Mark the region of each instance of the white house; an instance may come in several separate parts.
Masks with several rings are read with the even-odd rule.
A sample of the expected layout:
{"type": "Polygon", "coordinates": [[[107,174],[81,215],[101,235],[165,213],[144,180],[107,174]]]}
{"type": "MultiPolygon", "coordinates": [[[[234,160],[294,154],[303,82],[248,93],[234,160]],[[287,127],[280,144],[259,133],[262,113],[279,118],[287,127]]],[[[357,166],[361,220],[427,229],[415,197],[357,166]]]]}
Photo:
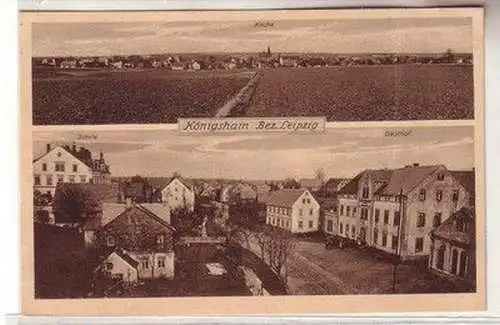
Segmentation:
{"type": "Polygon", "coordinates": [[[57,146],[52,148],[50,144],[47,144],[45,153],[40,157],[33,161],[33,189],[39,191],[43,194],[50,193],[53,197],[57,185],[63,183],[98,183],[103,184],[110,183],[110,174],[109,167],[106,163],[101,152],[99,159],[93,159],[90,151],[80,146],[78,150],[74,144],[72,147],[66,146],[57,146]]]}
{"type": "Polygon", "coordinates": [[[184,208],[190,211],[194,211],[194,206],[195,196],[194,191],[191,185],[186,181],[180,177],[173,177],[170,181],[161,191],[161,201],[169,206],[172,211],[178,208],[184,208]]]}
{"type": "Polygon", "coordinates": [[[266,204],[266,224],[289,230],[293,233],[304,233],[317,231],[319,228],[319,216],[320,206],[318,202],[308,190],[300,189],[282,189],[277,191],[271,192],[266,204]]]}
{"type": "Polygon", "coordinates": [[[110,253],[99,265],[96,270],[101,272],[107,275],[113,279],[117,279],[121,280],[125,282],[132,283],[137,282],[138,278],[138,270],[137,270],[139,263],[125,252],[120,250],[117,250],[110,253]]]}

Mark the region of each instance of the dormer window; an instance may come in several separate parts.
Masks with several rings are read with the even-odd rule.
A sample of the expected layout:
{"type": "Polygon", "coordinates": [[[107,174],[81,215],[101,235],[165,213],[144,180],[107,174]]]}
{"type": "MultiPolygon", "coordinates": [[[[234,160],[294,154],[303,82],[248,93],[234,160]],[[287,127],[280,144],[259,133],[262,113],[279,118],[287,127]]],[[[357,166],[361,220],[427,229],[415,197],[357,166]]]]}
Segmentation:
{"type": "Polygon", "coordinates": [[[364,199],[368,199],[369,197],[369,189],[368,187],[364,187],[362,190],[362,198],[364,199]]]}
{"type": "Polygon", "coordinates": [[[444,181],[444,174],[445,173],[441,172],[437,174],[437,180],[440,181],[444,181]]]}
{"type": "Polygon", "coordinates": [[[114,247],[115,245],[115,241],[114,237],[110,236],[109,235],[106,239],[106,243],[108,247],[114,247]]]}

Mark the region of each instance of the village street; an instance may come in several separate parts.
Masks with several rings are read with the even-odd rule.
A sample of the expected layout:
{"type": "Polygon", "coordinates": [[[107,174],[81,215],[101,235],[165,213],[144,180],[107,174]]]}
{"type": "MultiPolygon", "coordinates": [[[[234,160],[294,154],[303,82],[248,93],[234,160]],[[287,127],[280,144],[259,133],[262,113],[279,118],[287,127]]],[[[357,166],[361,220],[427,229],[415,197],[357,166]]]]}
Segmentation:
{"type": "MultiPolygon", "coordinates": [[[[330,295],[353,294],[386,294],[393,293],[393,265],[389,260],[378,259],[373,253],[355,248],[348,248],[342,249],[334,248],[329,250],[325,248],[322,240],[302,238],[297,241],[295,252],[288,261],[288,285],[290,294],[299,295],[330,295]]],[[[428,272],[424,265],[400,264],[397,269],[396,286],[396,293],[412,293],[435,292],[446,290],[450,292],[463,291],[460,287],[435,275],[428,272]]],[[[249,242],[254,253],[260,256],[260,250],[255,238],[250,237],[249,242]]]]}

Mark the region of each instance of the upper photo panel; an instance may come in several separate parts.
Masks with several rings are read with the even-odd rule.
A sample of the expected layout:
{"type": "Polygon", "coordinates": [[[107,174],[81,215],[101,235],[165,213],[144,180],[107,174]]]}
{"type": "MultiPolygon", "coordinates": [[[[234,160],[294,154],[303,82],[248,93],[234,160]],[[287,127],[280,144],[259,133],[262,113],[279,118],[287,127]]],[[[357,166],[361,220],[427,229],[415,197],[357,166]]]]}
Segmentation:
{"type": "Polygon", "coordinates": [[[292,11],[256,12],[172,12],[152,15],[126,14],[69,13],[66,18],[50,19],[50,15],[34,14],[29,21],[31,67],[26,75],[31,75],[26,96],[31,96],[32,125],[130,124],[177,123],[177,118],[223,117],[271,117],[322,116],[329,122],[345,121],[467,120],[475,119],[475,69],[481,53],[477,48],[478,25],[470,11],[454,11],[453,16],[446,11],[414,11],[370,11],[353,13],[349,11],[292,11]]]}

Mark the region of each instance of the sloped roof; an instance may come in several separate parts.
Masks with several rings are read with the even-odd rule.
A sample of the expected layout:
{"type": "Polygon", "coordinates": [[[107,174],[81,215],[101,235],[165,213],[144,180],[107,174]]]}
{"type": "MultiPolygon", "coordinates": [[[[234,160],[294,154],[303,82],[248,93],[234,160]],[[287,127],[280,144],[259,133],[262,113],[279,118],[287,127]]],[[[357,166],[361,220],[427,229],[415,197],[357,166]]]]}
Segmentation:
{"type": "Polygon", "coordinates": [[[442,166],[438,165],[432,165],[430,166],[412,166],[403,168],[395,169],[365,170],[357,175],[339,191],[339,194],[357,194],[359,189],[358,187],[360,179],[365,176],[370,178],[374,182],[382,183],[383,184],[376,192],[377,195],[398,195],[402,189],[403,194],[407,194],[430,175],[436,171],[442,166]]]}
{"type": "Polygon", "coordinates": [[[170,224],[171,222],[170,207],[167,205],[163,203],[143,203],[139,205],[145,208],[153,213],[167,223],[170,224]]]}
{"type": "Polygon", "coordinates": [[[301,187],[304,188],[318,188],[322,186],[322,181],[319,179],[313,178],[315,179],[300,179],[299,182],[301,187]]]}
{"type": "Polygon", "coordinates": [[[439,226],[431,231],[432,235],[443,239],[466,245],[474,244],[475,238],[475,210],[471,208],[466,208],[464,207],[458,211],[453,214],[447,219],[439,226]],[[469,227],[468,232],[460,232],[456,230],[455,223],[458,219],[468,223],[469,227]]]}
{"type": "Polygon", "coordinates": [[[125,204],[115,203],[104,203],[102,207],[102,213],[101,226],[104,226],[113,220],[125,211],[127,207],[126,206],[125,204]]]}
{"type": "Polygon", "coordinates": [[[283,189],[279,190],[270,192],[269,198],[266,203],[269,205],[284,207],[291,207],[297,200],[305,191],[304,189],[283,189]]]}
{"type": "Polygon", "coordinates": [[[139,262],[137,261],[125,252],[121,250],[116,250],[115,253],[126,262],[131,266],[136,269],[139,264],[139,262]]]}
{"type": "Polygon", "coordinates": [[[169,185],[176,179],[178,180],[188,188],[188,189],[193,190],[194,185],[193,184],[191,181],[187,180],[186,179],[179,176],[175,176],[177,177],[171,177],[167,184],[163,187],[159,189],[162,190],[169,185]]]}
{"type": "Polygon", "coordinates": [[[120,189],[119,184],[115,183],[107,184],[81,183],[65,183],[58,186],[74,187],[78,188],[84,191],[87,191],[93,194],[99,200],[104,203],[117,203],[120,196],[120,189]]]}
{"type": "Polygon", "coordinates": [[[475,195],[475,172],[472,170],[469,171],[450,171],[450,172],[454,178],[455,177],[459,183],[463,186],[469,194],[474,195],[475,195]]]}
{"type": "Polygon", "coordinates": [[[427,177],[436,171],[442,166],[439,165],[433,165],[429,166],[415,166],[393,170],[389,181],[386,186],[384,186],[377,191],[377,194],[382,195],[398,195],[402,189],[403,194],[407,194],[415,188],[419,184],[424,181],[427,177]]]}

